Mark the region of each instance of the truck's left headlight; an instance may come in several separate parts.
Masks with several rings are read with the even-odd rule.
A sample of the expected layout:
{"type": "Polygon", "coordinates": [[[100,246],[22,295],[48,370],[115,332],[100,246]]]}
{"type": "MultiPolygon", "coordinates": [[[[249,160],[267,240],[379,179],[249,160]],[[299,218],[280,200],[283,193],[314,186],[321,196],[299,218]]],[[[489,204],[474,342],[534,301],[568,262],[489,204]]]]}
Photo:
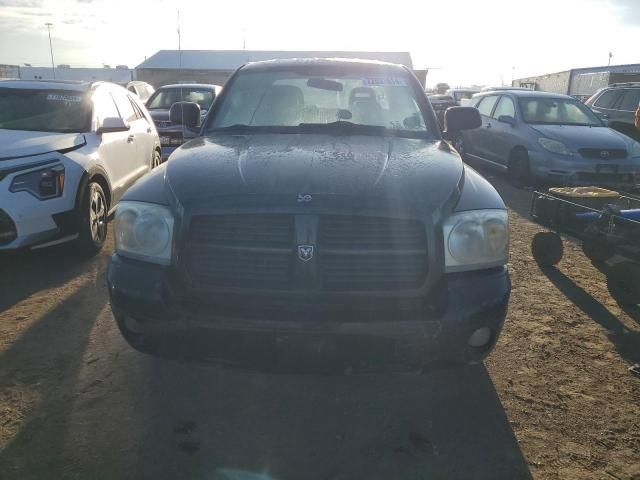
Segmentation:
{"type": "Polygon", "coordinates": [[[509,234],[508,223],[508,215],[506,210],[492,209],[461,212],[451,215],[444,224],[443,230],[445,245],[445,266],[447,272],[456,272],[488,268],[505,265],[508,261],[509,234]]]}
{"type": "Polygon", "coordinates": [[[115,247],[117,253],[124,256],[160,264],[169,264],[171,259],[172,243],[174,220],[172,213],[167,207],[155,204],[130,201],[123,201],[118,204],[115,215],[115,247]]]}

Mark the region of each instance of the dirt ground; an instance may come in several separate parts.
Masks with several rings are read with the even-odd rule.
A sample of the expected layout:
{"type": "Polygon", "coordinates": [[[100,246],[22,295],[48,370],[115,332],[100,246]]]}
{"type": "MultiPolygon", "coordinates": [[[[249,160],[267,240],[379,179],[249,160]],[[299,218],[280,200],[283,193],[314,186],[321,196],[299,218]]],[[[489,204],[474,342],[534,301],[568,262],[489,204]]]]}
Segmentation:
{"type": "Polygon", "coordinates": [[[626,369],[640,359],[640,309],[621,309],[607,294],[605,276],[582,255],[579,246],[565,241],[565,256],[558,268],[541,270],[531,258],[530,240],[540,228],[527,220],[529,193],[509,187],[501,178],[491,177],[511,208],[511,265],[513,292],[507,323],[494,353],[483,367],[439,371],[422,375],[362,375],[350,376],[274,374],[154,359],[131,350],[120,337],[110,311],[104,278],[112,243],[95,259],[80,259],[68,248],[56,248],[0,260],[0,479],[133,479],[393,479],[485,478],[490,479],[640,479],[640,380],[626,369]],[[239,471],[252,472],[257,476],[241,476],[239,471]]]}

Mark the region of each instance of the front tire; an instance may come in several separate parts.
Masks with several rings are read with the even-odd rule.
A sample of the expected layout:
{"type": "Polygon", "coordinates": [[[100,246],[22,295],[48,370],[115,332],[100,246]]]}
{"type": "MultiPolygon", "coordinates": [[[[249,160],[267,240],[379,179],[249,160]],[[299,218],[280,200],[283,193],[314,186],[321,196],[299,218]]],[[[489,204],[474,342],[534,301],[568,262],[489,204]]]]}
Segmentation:
{"type": "Polygon", "coordinates": [[[160,152],[156,150],[154,150],[152,157],[151,166],[151,170],[152,170],[159,166],[162,162],[162,160],[160,152]]]}
{"type": "Polygon", "coordinates": [[[561,238],[557,233],[551,232],[539,232],[534,236],[531,247],[533,256],[538,265],[543,266],[553,266],[559,263],[563,256],[563,243],[561,238]]]}
{"type": "Polygon", "coordinates": [[[583,239],[582,248],[584,253],[592,262],[601,263],[610,259],[615,253],[614,248],[608,243],[606,235],[601,233],[594,234],[596,235],[587,236],[583,239]]]}
{"type": "Polygon", "coordinates": [[[530,171],[530,164],[528,154],[525,150],[516,150],[512,155],[508,165],[508,175],[511,182],[515,187],[522,188],[531,185],[532,181],[530,171]]]}
{"type": "Polygon", "coordinates": [[[612,297],[621,305],[636,305],[640,304],[640,264],[629,262],[625,262],[615,265],[607,275],[607,283],[608,289],[612,297]]]}
{"type": "Polygon", "coordinates": [[[99,183],[93,181],[88,184],[83,198],[80,205],[80,223],[78,243],[82,251],[90,255],[94,255],[100,252],[106,240],[107,234],[107,223],[108,207],[104,191],[99,183]]]}

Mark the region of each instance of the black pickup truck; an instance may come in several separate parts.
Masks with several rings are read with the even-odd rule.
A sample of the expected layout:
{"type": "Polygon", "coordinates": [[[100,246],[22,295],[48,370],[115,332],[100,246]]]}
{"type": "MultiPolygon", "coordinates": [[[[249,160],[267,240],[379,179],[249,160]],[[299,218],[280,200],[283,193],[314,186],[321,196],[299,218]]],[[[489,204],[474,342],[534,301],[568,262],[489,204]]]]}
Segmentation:
{"type": "MultiPolygon", "coordinates": [[[[345,355],[356,369],[373,363],[380,367],[425,367],[443,362],[461,364],[481,362],[494,346],[505,319],[510,291],[508,271],[508,219],[503,201],[491,185],[463,162],[443,137],[427,97],[412,72],[402,66],[376,62],[330,59],[297,59],[250,63],[236,70],[203,123],[200,136],[179,147],[167,162],[129,190],[119,204],[115,217],[116,250],[109,266],[108,284],[114,316],[125,339],[137,350],[156,355],[179,340],[196,346],[189,352],[216,359],[239,352],[219,340],[227,335],[286,358],[315,357],[324,358],[345,355]]],[[[480,125],[479,113],[474,108],[456,107],[446,112],[449,134],[480,125]]],[[[198,108],[187,102],[173,105],[187,126],[198,123],[198,108]]]]}

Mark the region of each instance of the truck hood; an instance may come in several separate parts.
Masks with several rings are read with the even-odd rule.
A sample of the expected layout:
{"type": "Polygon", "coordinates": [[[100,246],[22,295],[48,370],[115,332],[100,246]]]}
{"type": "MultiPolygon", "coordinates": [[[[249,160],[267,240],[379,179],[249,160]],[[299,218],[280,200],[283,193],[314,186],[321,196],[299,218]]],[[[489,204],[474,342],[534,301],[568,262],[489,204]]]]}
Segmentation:
{"type": "Polygon", "coordinates": [[[569,149],[574,150],[581,148],[622,149],[626,149],[630,148],[630,139],[622,134],[612,129],[605,127],[595,127],[568,125],[531,125],[533,129],[545,137],[560,141],[566,145],[569,149]]]}
{"type": "Polygon", "coordinates": [[[282,196],[294,201],[301,194],[385,198],[387,204],[393,199],[402,199],[401,204],[421,205],[432,208],[440,206],[459,193],[464,172],[463,165],[458,155],[451,151],[446,142],[386,137],[362,136],[335,136],[323,134],[258,134],[254,135],[218,135],[194,139],[175,151],[168,163],[165,180],[176,200],[185,206],[219,196],[267,196],[271,198],[282,196]]]}
{"type": "Polygon", "coordinates": [[[78,148],[87,143],[83,134],[73,133],[59,133],[41,132],[0,129],[0,161],[32,156],[63,150],[78,148]]]}

